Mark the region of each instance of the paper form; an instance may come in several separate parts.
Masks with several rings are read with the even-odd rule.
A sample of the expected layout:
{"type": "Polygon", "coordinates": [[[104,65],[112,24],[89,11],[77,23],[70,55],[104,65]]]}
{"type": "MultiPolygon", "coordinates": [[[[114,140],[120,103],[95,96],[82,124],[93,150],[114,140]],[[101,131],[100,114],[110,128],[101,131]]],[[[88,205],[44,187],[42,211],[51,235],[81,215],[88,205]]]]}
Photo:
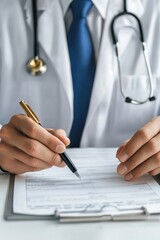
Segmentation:
{"type": "Polygon", "coordinates": [[[97,211],[104,206],[109,206],[112,210],[115,206],[121,209],[126,208],[131,209],[140,206],[147,206],[150,212],[155,213],[160,212],[160,188],[158,184],[151,176],[147,175],[132,183],[126,181],[116,173],[116,169],[119,162],[115,157],[116,149],[103,149],[91,148],[85,149],[68,149],[67,152],[75,164],[82,178],[81,182],[67,167],[61,168],[54,167],[47,170],[31,173],[22,174],[15,177],[14,196],[13,209],[15,213],[33,214],[42,215],[53,215],[56,209],[63,212],[83,211],[87,208],[97,211]]]}

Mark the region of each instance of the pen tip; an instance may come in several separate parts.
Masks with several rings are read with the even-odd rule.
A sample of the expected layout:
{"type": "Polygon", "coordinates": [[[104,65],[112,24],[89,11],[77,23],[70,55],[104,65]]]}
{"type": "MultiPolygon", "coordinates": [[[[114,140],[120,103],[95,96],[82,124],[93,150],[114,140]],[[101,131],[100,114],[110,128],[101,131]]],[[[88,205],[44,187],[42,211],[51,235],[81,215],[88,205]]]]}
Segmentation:
{"type": "Polygon", "coordinates": [[[81,178],[78,172],[77,171],[73,173],[76,175],[81,181],[81,178]]]}

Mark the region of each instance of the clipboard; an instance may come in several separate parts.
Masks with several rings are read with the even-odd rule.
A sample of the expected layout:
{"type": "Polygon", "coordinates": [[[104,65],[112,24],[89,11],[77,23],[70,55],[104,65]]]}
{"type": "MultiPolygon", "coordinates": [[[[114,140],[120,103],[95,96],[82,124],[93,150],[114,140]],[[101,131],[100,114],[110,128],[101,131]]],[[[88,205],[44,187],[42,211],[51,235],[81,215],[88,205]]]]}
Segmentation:
{"type": "Polygon", "coordinates": [[[20,214],[14,213],[13,208],[13,199],[14,185],[15,175],[11,174],[10,177],[9,186],[7,196],[5,207],[4,214],[4,219],[9,221],[16,220],[55,220],[56,218],[56,216],[54,215],[32,215],[20,214]]]}
{"type": "MultiPolygon", "coordinates": [[[[115,214],[109,214],[103,213],[103,210],[109,206],[102,206],[99,210],[95,211],[92,210],[92,206],[85,206],[87,207],[81,211],[83,212],[71,212],[69,213],[56,211],[55,214],[51,215],[34,215],[18,214],[13,212],[13,197],[14,185],[15,175],[11,174],[10,177],[9,185],[6,202],[5,208],[4,215],[5,220],[9,221],[18,220],[56,220],[63,223],[67,223],[72,222],[76,223],[81,222],[92,222],[113,221],[129,221],[156,220],[160,220],[160,214],[154,214],[150,215],[145,207],[141,206],[134,209],[129,213],[126,211],[130,209],[127,209],[119,210],[119,212],[115,214]]],[[[154,177],[158,184],[160,185],[160,175],[156,175],[158,176],[154,177]]]]}

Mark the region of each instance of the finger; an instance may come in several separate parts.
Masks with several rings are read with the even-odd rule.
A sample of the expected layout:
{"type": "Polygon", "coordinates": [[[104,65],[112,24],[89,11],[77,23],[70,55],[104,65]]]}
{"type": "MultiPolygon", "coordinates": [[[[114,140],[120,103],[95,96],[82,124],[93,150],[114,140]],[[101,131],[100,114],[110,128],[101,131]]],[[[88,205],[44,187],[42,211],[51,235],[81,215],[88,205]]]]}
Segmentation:
{"type": "Polygon", "coordinates": [[[68,137],[67,136],[65,131],[61,129],[59,129],[53,130],[55,129],[52,129],[48,130],[50,133],[58,138],[67,146],[70,144],[70,141],[68,137]]]}
{"type": "Polygon", "coordinates": [[[151,172],[160,167],[160,153],[157,153],[146,161],[141,164],[136,168],[135,169],[124,176],[125,180],[129,181],[133,181],[146,174],[147,173],[151,172]]]}
{"type": "Polygon", "coordinates": [[[41,143],[33,139],[28,138],[27,136],[23,135],[19,132],[15,131],[17,130],[13,128],[10,128],[10,135],[12,135],[12,138],[10,138],[6,133],[6,137],[3,136],[5,134],[2,134],[3,139],[4,142],[17,148],[25,153],[29,156],[39,159],[53,166],[53,165],[57,166],[61,165],[62,161],[60,155],[52,151],[44,145],[41,143]]]}
{"type": "MultiPolygon", "coordinates": [[[[53,151],[59,153],[63,153],[65,150],[65,146],[63,142],[59,139],[51,134],[38,124],[36,123],[31,119],[24,115],[17,115],[11,118],[11,124],[19,131],[31,138],[36,140],[40,142],[49,148],[53,151]]],[[[3,129],[2,130],[3,132],[3,129]]]]}
{"type": "Polygon", "coordinates": [[[28,166],[35,168],[42,169],[46,169],[52,166],[52,165],[43,161],[42,161],[39,159],[32,157],[31,156],[16,148],[6,144],[1,143],[0,146],[1,157],[2,156],[11,159],[15,159],[23,163],[28,166]]]}
{"type": "Polygon", "coordinates": [[[4,159],[2,156],[1,160],[1,164],[2,168],[11,173],[16,174],[21,174],[26,172],[30,172],[39,171],[43,169],[37,168],[36,168],[28,166],[21,162],[15,159],[10,159],[5,157],[4,159]]]}
{"type": "Polygon", "coordinates": [[[125,141],[119,146],[119,147],[116,153],[116,157],[117,157],[119,153],[123,150],[124,146],[126,145],[129,140],[129,139],[125,141]]]}
{"type": "Polygon", "coordinates": [[[149,172],[150,175],[155,176],[159,174],[160,172],[160,167],[157,168],[149,172]]]}
{"type": "Polygon", "coordinates": [[[157,136],[153,138],[142,147],[130,158],[124,163],[122,163],[118,166],[117,170],[119,174],[123,176],[126,173],[131,171],[139,165],[160,151],[160,134],[157,135],[157,136]]]}
{"type": "Polygon", "coordinates": [[[151,139],[159,133],[160,125],[160,117],[157,117],[145,125],[145,126],[135,133],[135,134],[129,141],[125,146],[121,152],[117,155],[118,159],[122,162],[124,162],[127,160],[137,151],[145,144],[151,139]]]}
{"type": "Polygon", "coordinates": [[[58,167],[62,168],[66,166],[65,162],[62,160],[60,165],[58,167]]]}

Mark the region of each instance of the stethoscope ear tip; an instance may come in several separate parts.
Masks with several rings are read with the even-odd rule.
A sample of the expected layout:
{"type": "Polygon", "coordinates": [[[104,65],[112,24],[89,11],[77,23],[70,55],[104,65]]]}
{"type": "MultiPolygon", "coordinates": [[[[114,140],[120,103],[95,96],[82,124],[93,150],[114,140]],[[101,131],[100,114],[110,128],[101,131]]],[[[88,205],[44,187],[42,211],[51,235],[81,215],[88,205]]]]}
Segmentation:
{"type": "Polygon", "coordinates": [[[129,97],[126,97],[125,100],[126,103],[131,103],[132,101],[133,100],[129,97]]]}
{"type": "Polygon", "coordinates": [[[157,99],[155,98],[157,97],[153,96],[149,98],[149,101],[155,101],[157,99]]]}
{"type": "Polygon", "coordinates": [[[150,97],[149,96],[148,100],[144,101],[144,102],[131,99],[130,97],[126,97],[125,100],[126,103],[130,103],[138,105],[145,103],[149,100],[150,101],[155,101],[156,99],[156,97],[154,96],[150,97]]]}

